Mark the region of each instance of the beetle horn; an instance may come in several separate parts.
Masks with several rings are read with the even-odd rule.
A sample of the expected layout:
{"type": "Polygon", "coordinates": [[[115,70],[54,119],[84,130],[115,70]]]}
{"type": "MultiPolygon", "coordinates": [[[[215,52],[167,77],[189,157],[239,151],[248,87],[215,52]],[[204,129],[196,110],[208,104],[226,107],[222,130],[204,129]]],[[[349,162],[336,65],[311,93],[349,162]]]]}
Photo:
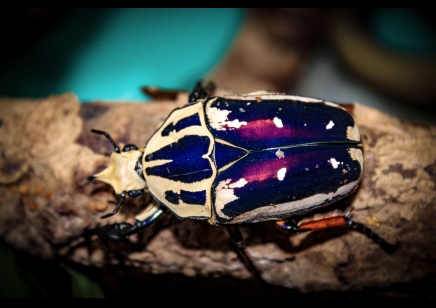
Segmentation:
{"type": "Polygon", "coordinates": [[[117,153],[115,152],[111,154],[110,162],[107,168],[98,173],[88,177],[88,180],[98,180],[106,183],[112,186],[117,194],[122,193],[125,189],[126,185],[123,180],[122,168],[120,168],[120,158],[123,158],[117,153]]]}

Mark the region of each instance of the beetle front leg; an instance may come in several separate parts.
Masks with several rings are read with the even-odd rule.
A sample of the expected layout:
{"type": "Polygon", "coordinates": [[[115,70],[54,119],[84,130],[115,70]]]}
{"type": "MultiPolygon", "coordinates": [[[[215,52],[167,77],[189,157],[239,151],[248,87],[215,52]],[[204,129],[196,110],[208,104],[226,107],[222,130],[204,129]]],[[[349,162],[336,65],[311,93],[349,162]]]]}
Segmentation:
{"type": "Polygon", "coordinates": [[[135,217],[135,224],[133,227],[132,232],[131,234],[135,233],[146,228],[152,224],[159,216],[163,214],[166,209],[166,208],[161,206],[161,205],[156,203],[152,203],[143,211],[135,217]]]}
{"type": "Polygon", "coordinates": [[[111,213],[109,213],[101,217],[101,219],[104,219],[110,217],[114,215],[118,212],[121,207],[122,203],[124,202],[127,197],[127,195],[132,198],[136,198],[144,194],[144,191],[142,190],[132,190],[130,191],[125,191],[121,193],[119,202],[118,202],[116,207],[114,211],[111,213]]]}
{"type": "Polygon", "coordinates": [[[160,216],[164,213],[165,209],[159,205],[155,204],[150,204],[144,211],[135,217],[135,222],[133,225],[129,223],[124,223],[112,224],[96,228],[94,231],[100,238],[106,241],[111,240],[119,241],[125,239],[130,236],[148,227],[160,216]]]}
{"type": "Polygon", "coordinates": [[[344,215],[339,211],[334,211],[329,213],[321,215],[315,215],[307,219],[301,220],[298,224],[294,221],[290,219],[284,220],[276,221],[276,226],[283,231],[289,234],[295,234],[303,232],[319,230],[334,227],[349,227],[355,229],[355,230],[365,234],[381,246],[386,252],[391,253],[395,252],[399,246],[398,240],[395,244],[390,244],[382,238],[374,231],[365,225],[354,221],[350,219],[351,211],[350,211],[344,215]]]}
{"type": "Polygon", "coordinates": [[[108,214],[102,216],[101,219],[104,219],[112,216],[116,214],[119,210],[126,197],[126,192],[123,192],[121,195],[120,199],[116,207],[112,213],[108,213],[108,214]]]}

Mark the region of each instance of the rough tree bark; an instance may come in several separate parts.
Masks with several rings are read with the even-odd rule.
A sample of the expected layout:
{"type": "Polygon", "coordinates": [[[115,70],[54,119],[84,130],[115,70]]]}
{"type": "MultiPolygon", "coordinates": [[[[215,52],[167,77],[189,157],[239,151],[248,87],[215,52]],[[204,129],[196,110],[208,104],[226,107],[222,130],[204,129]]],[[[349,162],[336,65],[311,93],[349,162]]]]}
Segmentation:
{"type": "MultiPolygon", "coordinates": [[[[247,279],[251,275],[237,258],[224,228],[209,225],[204,221],[178,220],[168,213],[148,229],[131,237],[127,243],[108,243],[86,231],[98,226],[118,222],[133,222],[135,213],[151,201],[149,197],[127,203],[117,215],[102,221],[100,216],[113,210],[114,205],[107,202],[117,200],[110,186],[99,182],[87,182],[86,177],[105,167],[109,158],[101,153],[109,153],[113,150],[106,138],[90,133],[91,128],[108,131],[117,143],[143,145],[172,109],[186,102],[187,93],[180,93],[175,101],[168,100],[143,104],[97,103],[80,104],[74,94],[68,93],[40,100],[0,99],[1,120],[0,133],[0,234],[8,243],[37,257],[47,259],[60,257],[90,266],[103,267],[110,264],[124,264],[153,274],[178,273],[191,277],[198,276],[213,277],[230,276],[240,279],[247,279]]],[[[399,249],[392,255],[386,253],[378,245],[362,234],[343,229],[288,236],[268,222],[241,226],[250,251],[260,269],[263,277],[269,284],[306,292],[364,290],[421,282],[420,289],[434,290],[436,239],[434,223],[435,218],[436,150],[436,126],[414,124],[400,121],[376,110],[356,103],[353,114],[360,128],[365,147],[365,176],[356,194],[351,201],[356,221],[364,222],[390,242],[400,241],[399,249]]]]}

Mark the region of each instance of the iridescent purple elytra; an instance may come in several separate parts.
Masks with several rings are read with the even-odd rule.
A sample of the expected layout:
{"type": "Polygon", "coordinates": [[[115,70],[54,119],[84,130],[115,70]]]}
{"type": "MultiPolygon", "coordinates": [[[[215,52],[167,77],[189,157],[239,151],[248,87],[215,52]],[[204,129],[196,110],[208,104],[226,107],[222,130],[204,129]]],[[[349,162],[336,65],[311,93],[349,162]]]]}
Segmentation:
{"type": "Polygon", "coordinates": [[[221,96],[211,96],[173,111],[168,118],[149,140],[145,148],[142,163],[143,171],[148,191],[157,200],[180,218],[208,219],[211,224],[227,224],[280,219],[332,203],[346,196],[355,190],[361,178],[363,169],[363,155],[359,131],[352,116],[339,105],[312,98],[269,93],[264,91],[245,95],[221,96]]]}

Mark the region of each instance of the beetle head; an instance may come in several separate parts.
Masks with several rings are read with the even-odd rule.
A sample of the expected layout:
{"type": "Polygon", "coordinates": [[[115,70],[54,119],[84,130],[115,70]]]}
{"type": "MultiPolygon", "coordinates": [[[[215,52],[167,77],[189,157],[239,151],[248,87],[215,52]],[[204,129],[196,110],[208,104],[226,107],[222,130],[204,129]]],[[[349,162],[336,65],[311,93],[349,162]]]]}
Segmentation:
{"type": "Polygon", "coordinates": [[[143,177],[141,176],[142,172],[142,168],[141,159],[144,152],[137,150],[133,151],[116,153],[115,151],[111,155],[109,166],[101,172],[90,177],[88,179],[92,180],[96,179],[106,183],[112,186],[117,194],[120,194],[125,191],[127,192],[133,190],[141,190],[146,187],[146,183],[143,177]]]}
{"type": "Polygon", "coordinates": [[[125,146],[122,151],[120,149],[111,138],[110,135],[105,132],[97,130],[90,130],[95,133],[105,135],[114,147],[114,151],[111,155],[110,162],[107,168],[97,174],[88,177],[88,180],[94,180],[96,179],[111,185],[117,194],[137,190],[141,190],[146,187],[146,183],[142,173],[142,164],[141,160],[143,155],[143,151],[138,150],[136,146],[130,144],[125,146]]]}

